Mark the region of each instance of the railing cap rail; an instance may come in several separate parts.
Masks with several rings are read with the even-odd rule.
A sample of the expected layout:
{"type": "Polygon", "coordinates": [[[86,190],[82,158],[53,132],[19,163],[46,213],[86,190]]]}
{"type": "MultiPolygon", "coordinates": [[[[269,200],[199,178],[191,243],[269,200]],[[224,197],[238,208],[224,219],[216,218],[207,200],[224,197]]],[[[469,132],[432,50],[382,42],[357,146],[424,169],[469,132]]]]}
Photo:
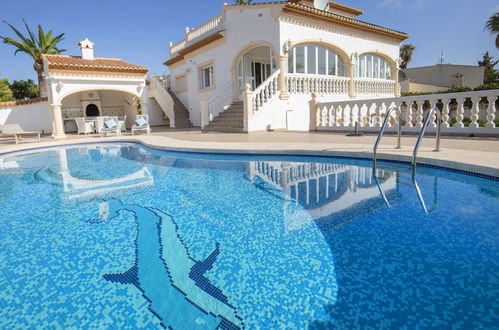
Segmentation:
{"type": "Polygon", "coordinates": [[[363,103],[368,104],[385,102],[385,103],[413,101],[440,100],[460,99],[464,98],[481,97],[488,96],[499,95],[499,89],[495,89],[491,90],[487,90],[464,92],[451,93],[431,94],[420,95],[399,97],[381,98],[358,99],[342,101],[320,102],[319,104],[323,105],[330,104],[342,104],[349,105],[363,103]]]}

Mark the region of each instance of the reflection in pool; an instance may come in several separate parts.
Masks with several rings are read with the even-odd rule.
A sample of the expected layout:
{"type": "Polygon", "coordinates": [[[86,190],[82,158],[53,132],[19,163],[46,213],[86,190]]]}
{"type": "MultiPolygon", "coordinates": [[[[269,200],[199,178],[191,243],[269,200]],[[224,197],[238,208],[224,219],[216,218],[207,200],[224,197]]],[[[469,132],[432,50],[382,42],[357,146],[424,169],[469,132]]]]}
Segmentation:
{"type": "Polygon", "coordinates": [[[158,151],[131,144],[96,144],[54,149],[21,155],[12,154],[0,159],[0,261],[0,327],[38,326],[43,327],[133,327],[189,329],[286,328],[340,328],[455,327],[460,328],[490,327],[497,323],[493,305],[497,299],[497,215],[499,211],[499,182],[435,169],[419,168],[414,179],[405,165],[380,163],[374,174],[369,161],[332,158],[188,154],[158,151]]]}

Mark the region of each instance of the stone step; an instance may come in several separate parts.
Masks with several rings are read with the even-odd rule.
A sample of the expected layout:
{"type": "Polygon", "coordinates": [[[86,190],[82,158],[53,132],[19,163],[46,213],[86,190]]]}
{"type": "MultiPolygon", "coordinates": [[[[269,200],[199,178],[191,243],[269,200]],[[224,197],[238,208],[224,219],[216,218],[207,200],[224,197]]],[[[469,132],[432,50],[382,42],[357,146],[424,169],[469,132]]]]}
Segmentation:
{"type": "Polygon", "coordinates": [[[243,133],[244,131],[242,127],[214,127],[204,126],[206,127],[202,130],[205,132],[215,132],[234,133],[243,133]]]}

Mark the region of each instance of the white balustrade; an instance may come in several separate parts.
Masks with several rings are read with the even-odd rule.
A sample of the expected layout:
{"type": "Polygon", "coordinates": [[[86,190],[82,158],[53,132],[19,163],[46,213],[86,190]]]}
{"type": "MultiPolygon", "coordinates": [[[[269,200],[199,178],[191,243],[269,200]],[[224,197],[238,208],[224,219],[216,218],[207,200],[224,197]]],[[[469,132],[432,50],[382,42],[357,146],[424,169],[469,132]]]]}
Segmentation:
{"type": "Polygon", "coordinates": [[[195,28],[191,29],[187,28],[185,34],[186,32],[186,38],[183,40],[175,44],[170,46],[170,55],[178,52],[187,46],[187,42],[188,42],[201,36],[207,34],[212,31],[223,25],[224,19],[223,15],[219,14],[206,22],[195,28]]]}
{"type": "Polygon", "coordinates": [[[221,88],[214,94],[207,99],[208,121],[212,121],[219,113],[224,111],[228,105],[232,104],[232,83],[233,82],[229,81],[221,88]]]}
{"type": "Polygon", "coordinates": [[[348,94],[348,86],[349,78],[343,77],[314,76],[307,75],[290,74],[286,76],[286,83],[288,92],[294,94],[309,94],[313,92],[323,95],[330,94],[348,94]]]}
{"type": "Polygon", "coordinates": [[[386,95],[393,95],[394,93],[396,83],[394,80],[374,79],[358,78],[354,78],[354,87],[357,95],[377,95],[381,96],[386,95]]]}
{"type": "MultiPolygon", "coordinates": [[[[496,104],[499,94],[499,90],[485,90],[479,91],[456,93],[448,93],[412,96],[396,98],[381,98],[332,102],[316,102],[316,130],[351,130],[356,121],[366,131],[378,131],[387,110],[393,106],[399,107],[403,131],[418,131],[422,126],[425,113],[433,106],[440,107],[442,116],[442,132],[460,132],[464,134],[481,133],[493,135],[499,135],[499,129],[496,125],[496,104]]],[[[395,111],[389,121],[389,130],[396,130],[398,117],[395,111]]],[[[431,131],[436,129],[436,115],[434,115],[427,130],[431,131]]]]}
{"type": "Polygon", "coordinates": [[[194,39],[212,30],[221,25],[223,20],[223,16],[221,14],[217,16],[204,23],[197,27],[189,31],[187,35],[187,41],[193,40],[194,39]]]}
{"type": "Polygon", "coordinates": [[[170,55],[176,53],[185,47],[186,43],[186,40],[183,40],[175,44],[170,46],[170,55]]]}
{"type": "Polygon", "coordinates": [[[277,70],[263,82],[253,91],[252,96],[252,101],[253,113],[257,112],[267,103],[271,100],[277,95],[279,91],[278,86],[278,77],[281,70],[277,70]]]}

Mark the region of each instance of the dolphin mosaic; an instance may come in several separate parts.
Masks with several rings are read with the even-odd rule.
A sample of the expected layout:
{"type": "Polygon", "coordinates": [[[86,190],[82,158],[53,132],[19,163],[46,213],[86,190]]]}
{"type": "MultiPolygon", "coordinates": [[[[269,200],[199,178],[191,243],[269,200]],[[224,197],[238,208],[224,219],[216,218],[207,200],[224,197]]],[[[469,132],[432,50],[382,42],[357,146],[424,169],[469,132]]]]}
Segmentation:
{"type": "Polygon", "coordinates": [[[204,261],[195,261],[190,255],[178,233],[177,226],[171,216],[157,209],[147,208],[136,205],[126,205],[117,200],[109,200],[109,219],[115,217],[122,211],[128,211],[133,213],[138,227],[136,241],[136,257],[134,267],[121,274],[105,274],[104,278],[112,282],[126,284],[131,284],[137,287],[148,302],[150,311],[159,318],[162,326],[177,329],[240,329],[244,327],[242,320],[237,314],[235,307],[229,304],[228,299],[219,288],[214,285],[203,275],[212,267],[221,251],[217,242],[213,251],[204,261]]]}

